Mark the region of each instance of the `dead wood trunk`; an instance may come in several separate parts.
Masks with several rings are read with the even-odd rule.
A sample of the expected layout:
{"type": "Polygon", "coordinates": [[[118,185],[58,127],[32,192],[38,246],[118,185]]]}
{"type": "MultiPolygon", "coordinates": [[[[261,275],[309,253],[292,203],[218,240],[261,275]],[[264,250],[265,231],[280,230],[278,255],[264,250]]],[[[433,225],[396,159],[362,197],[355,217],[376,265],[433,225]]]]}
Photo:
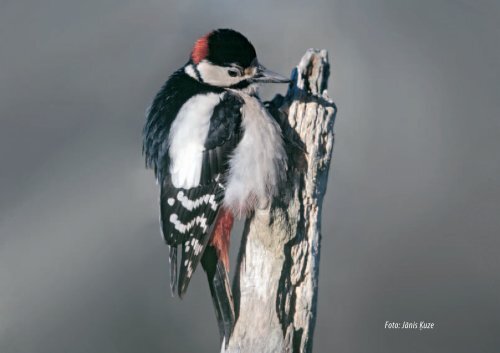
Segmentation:
{"type": "Polygon", "coordinates": [[[326,190],[328,174],[334,139],[333,126],[336,110],[334,103],[328,98],[326,90],[329,73],[327,51],[309,49],[292,73],[292,83],[285,97],[276,96],[268,107],[275,117],[280,120],[289,152],[288,180],[279,197],[274,200],[268,209],[256,211],[253,217],[246,221],[233,288],[237,319],[233,334],[227,346],[221,348],[221,353],[311,352],[316,317],[321,235],[320,231],[322,203],[326,190]]]}

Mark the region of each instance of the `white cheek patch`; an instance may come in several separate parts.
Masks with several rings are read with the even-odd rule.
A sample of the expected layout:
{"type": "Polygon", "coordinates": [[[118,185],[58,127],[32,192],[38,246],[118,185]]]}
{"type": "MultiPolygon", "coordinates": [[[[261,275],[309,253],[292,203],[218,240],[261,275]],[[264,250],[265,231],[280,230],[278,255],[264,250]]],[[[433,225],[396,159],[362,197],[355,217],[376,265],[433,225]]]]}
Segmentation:
{"type": "Polygon", "coordinates": [[[203,59],[197,66],[197,68],[203,81],[207,83],[212,85],[224,87],[228,87],[236,84],[245,79],[251,76],[239,76],[233,77],[229,76],[227,67],[223,67],[215,65],[203,59]]]}
{"type": "Polygon", "coordinates": [[[210,121],[214,108],[220,102],[221,94],[210,93],[192,97],[183,105],[173,123],[170,131],[169,140],[170,174],[174,187],[187,189],[198,186],[201,178],[202,162],[205,141],[209,130],[210,121]]]}
{"type": "Polygon", "coordinates": [[[187,65],[184,70],[186,74],[195,79],[197,79],[197,76],[195,70],[193,66],[193,64],[189,65],[187,65]]]}

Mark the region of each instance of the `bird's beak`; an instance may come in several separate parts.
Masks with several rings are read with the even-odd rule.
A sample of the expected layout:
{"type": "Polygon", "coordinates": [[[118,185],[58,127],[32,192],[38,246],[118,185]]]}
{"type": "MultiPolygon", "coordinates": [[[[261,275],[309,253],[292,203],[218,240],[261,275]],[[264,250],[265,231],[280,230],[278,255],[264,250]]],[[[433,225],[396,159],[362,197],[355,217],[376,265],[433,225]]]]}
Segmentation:
{"type": "Polygon", "coordinates": [[[250,79],[254,82],[263,83],[288,83],[292,81],[290,79],[272,71],[259,64],[258,65],[256,74],[250,79]]]}

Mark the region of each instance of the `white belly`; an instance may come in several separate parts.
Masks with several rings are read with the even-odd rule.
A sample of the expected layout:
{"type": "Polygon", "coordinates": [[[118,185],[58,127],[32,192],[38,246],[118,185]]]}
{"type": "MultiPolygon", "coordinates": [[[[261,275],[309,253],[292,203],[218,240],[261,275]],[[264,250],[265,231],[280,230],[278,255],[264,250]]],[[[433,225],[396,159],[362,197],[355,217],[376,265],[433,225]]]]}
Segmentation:
{"type": "Polygon", "coordinates": [[[230,208],[235,215],[242,216],[258,207],[265,207],[272,196],[276,194],[279,184],[284,178],[286,171],[286,157],[280,127],[257,98],[244,93],[237,92],[245,101],[242,112],[242,124],[244,133],[242,139],[236,148],[229,162],[229,170],[224,201],[224,206],[230,208]]]}

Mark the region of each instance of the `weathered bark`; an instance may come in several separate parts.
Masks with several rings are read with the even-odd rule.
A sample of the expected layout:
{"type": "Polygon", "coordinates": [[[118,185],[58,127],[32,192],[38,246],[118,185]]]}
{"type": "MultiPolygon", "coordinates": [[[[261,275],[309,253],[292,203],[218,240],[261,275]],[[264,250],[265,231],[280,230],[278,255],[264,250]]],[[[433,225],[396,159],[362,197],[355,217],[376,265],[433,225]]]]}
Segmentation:
{"type": "Polygon", "coordinates": [[[285,97],[276,96],[269,106],[270,111],[280,120],[289,152],[288,180],[279,197],[275,198],[268,209],[256,211],[253,217],[246,222],[237,265],[237,270],[233,286],[237,320],[233,334],[226,347],[221,348],[222,353],[311,352],[316,314],[321,235],[320,230],[322,203],[326,188],[334,138],[333,127],[336,110],[334,103],[328,98],[326,91],[329,69],[327,52],[309,49],[292,73],[292,83],[285,97]]]}

